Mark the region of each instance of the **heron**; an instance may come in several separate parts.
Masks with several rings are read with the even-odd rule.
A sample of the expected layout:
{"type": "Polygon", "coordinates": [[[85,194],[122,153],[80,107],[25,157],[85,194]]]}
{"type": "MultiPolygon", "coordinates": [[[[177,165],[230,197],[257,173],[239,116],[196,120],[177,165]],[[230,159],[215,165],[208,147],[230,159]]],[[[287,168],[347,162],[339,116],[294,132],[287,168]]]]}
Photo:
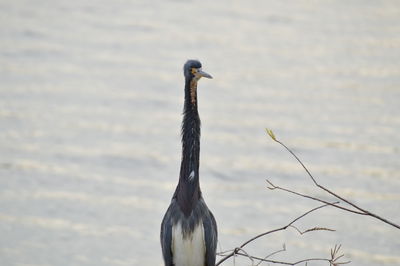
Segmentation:
{"type": "Polygon", "coordinates": [[[197,90],[197,83],[201,77],[212,79],[211,75],[203,71],[201,63],[197,60],[188,60],[184,65],[185,87],[184,107],[181,133],[182,141],[182,154],[179,180],[170,204],[162,221],[160,234],[162,251],[163,258],[165,266],[215,266],[217,239],[217,225],[214,217],[212,213],[208,208],[202,196],[199,183],[199,164],[200,142],[200,120],[198,111],[197,90]]]}

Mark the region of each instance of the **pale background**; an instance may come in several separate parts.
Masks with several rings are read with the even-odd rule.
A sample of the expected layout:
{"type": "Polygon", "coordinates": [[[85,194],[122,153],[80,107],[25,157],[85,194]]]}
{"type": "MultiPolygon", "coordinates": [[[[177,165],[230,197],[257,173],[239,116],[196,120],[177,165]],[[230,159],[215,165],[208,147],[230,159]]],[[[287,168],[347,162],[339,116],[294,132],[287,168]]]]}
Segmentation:
{"type": "MultiPolygon", "coordinates": [[[[214,213],[219,225],[219,250],[231,249],[256,234],[281,226],[317,204],[284,193],[267,191],[265,179],[269,178],[277,184],[320,196],[295,160],[265,134],[264,127],[270,128],[299,155],[321,183],[364,207],[398,223],[400,219],[400,7],[399,1],[160,1],[3,1],[0,5],[0,263],[5,266],[90,265],[162,265],[159,241],[159,226],[177,182],[180,162],[180,128],[183,94],[182,64],[189,58],[201,59],[205,70],[214,76],[214,80],[201,80],[199,86],[199,105],[202,122],[201,157],[201,184],[205,200],[214,213]]],[[[302,229],[318,226],[334,228],[337,232],[316,232],[301,236],[293,230],[271,235],[249,247],[248,252],[262,256],[277,250],[285,243],[288,251],[272,257],[288,261],[310,257],[327,257],[332,246],[339,243],[352,265],[400,265],[400,231],[370,218],[356,216],[333,209],[325,209],[306,218],[298,226],[302,229]]],[[[235,265],[251,265],[248,260],[238,260],[235,265]]],[[[231,260],[222,265],[234,265],[231,260]]]]}

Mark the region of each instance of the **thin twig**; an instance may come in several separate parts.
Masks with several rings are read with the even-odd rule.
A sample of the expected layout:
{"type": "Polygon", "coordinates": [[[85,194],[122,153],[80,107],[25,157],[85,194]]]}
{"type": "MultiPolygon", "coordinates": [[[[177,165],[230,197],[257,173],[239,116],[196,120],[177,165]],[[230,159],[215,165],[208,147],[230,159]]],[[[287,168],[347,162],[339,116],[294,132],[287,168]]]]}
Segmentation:
{"type": "Polygon", "coordinates": [[[341,245],[338,245],[336,244],[333,250],[331,248],[331,256],[330,263],[332,266],[336,266],[350,263],[350,261],[340,262],[338,261],[345,255],[343,254],[339,255],[339,251],[341,247],[341,245]]]}
{"type": "MultiPolygon", "coordinates": [[[[311,199],[315,201],[318,201],[322,203],[328,204],[330,203],[326,201],[318,198],[307,195],[285,188],[278,186],[277,186],[267,179],[266,182],[271,186],[268,186],[268,189],[273,190],[277,189],[280,190],[297,195],[302,197],[311,199]]],[[[334,207],[350,212],[361,215],[367,215],[366,213],[357,211],[335,204],[334,207]]]]}
{"type": "Polygon", "coordinates": [[[243,243],[240,247],[236,248],[230,253],[229,254],[224,256],[221,260],[216,263],[216,266],[217,266],[224,262],[224,261],[238,253],[240,249],[241,249],[248,244],[253,241],[259,238],[272,233],[280,231],[285,230],[293,224],[300,219],[313,212],[319,209],[339,203],[337,202],[332,202],[334,203],[330,203],[322,205],[321,205],[310,210],[297,217],[290,222],[286,225],[279,228],[268,231],[255,236],[248,240],[243,243]]]}
{"type": "Polygon", "coordinates": [[[266,260],[270,257],[272,257],[272,256],[282,252],[286,251],[286,246],[287,245],[283,244],[282,249],[276,251],[264,257],[262,261],[261,259],[256,265],[257,266],[261,264],[262,262],[266,260]]]}
{"type": "MultiPolygon", "coordinates": [[[[341,245],[335,245],[334,249],[330,251],[331,258],[330,259],[324,258],[310,258],[301,260],[294,262],[289,262],[274,260],[267,259],[254,256],[250,256],[253,260],[257,260],[261,261],[258,263],[265,262],[284,265],[296,265],[305,262],[307,266],[307,262],[314,261],[324,261],[329,262],[331,266],[335,266],[342,265],[350,263],[350,261],[346,261],[342,262],[338,261],[345,255],[338,255],[341,247],[341,245]]],[[[249,257],[249,256],[246,252],[246,254],[239,252],[235,254],[237,255],[249,257]]]]}
{"type": "MultiPolygon", "coordinates": [[[[253,259],[258,260],[262,262],[266,262],[270,263],[286,265],[298,265],[298,264],[310,261],[325,261],[329,262],[332,260],[325,258],[310,258],[301,260],[294,262],[288,262],[275,260],[265,259],[259,257],[253,256],[251,256],[253,259]]],[[[242,256],[248,256],[239,252],[236,254],[242,256]]]]}
{"type": "Polygon", "coordinates": [[[249,260],[253,263],[251,264],[254,265],[254,261],[253,257],[246,252],[243,248],[236,248],[235,250],[235,254],[238,254],[240,251],[244,253],[241,253],[241,255],[246,257],[250,259],[249,260]]]}
{"type": "MultiPolygon", "coordinates": [[[[362,208],[348,200],[337,194],[333,192],[327,188],[319,184],[307,168],[294,152],[283,143],[277,139],[272,130],[268,129],[267,128],[267,132],[271,138],[285,148],[301,165],[316,186],[336,198],[341,200],[359,211],[359,212],[355,211],[336,205],[333,206],[335,207],[344,210],[352,212],[357,214],[370,216],[383,222],[397,228],[398,229],[400,229],[400,225],[397,224],[391,221],[367,210],[363,208],[362,208]]],[[[315,199],[313,200],[321,201],[323,200],[315,199]]],[[[295,194],[299,194],[300,193],[290,192],[295,194]]],[[[306,196],[306,197],[311,198],[313,197],[306,196]]],[[[285,189],[280,189],[283,190],[285,189]]]]}
{"type": "Polygon", "coordinates": [[[336,230],[328,228],[320,227],[315,227],[307,229],[303,231],[302,231],[295,226],[293,225],[289,226],[293,228],[294,228],[298,233],[302,235],[309,232],[316,231],[326,231],[335,232],[336,230]]]}

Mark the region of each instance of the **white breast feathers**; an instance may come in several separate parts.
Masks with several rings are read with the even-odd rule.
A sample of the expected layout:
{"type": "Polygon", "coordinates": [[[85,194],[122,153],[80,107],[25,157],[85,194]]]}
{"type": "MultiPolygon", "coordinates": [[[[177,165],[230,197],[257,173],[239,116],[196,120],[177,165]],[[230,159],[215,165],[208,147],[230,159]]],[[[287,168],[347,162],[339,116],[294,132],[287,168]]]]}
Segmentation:
{"type": "Polygon", "coordinates": [[[200,222],[195,228],[193,232],[187,235],[183,236],[181,225],[180,223],[176,224],[172,229],[172,241],[171,245],[173,257],[173,261],[176,266],[205,266],[205,250],[204,231],[203,224],[200,222]]]}

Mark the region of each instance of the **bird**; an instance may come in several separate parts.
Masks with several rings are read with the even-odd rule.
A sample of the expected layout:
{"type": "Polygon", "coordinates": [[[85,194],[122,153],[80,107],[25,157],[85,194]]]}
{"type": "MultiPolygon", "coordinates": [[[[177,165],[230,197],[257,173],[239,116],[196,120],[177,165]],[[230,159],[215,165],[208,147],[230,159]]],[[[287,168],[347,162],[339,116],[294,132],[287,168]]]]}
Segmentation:
{"type": "Polygon", "coordinates": [[[184,64],[185,90],[183,115],[181,132],[182,142],[182,153],[179,180],[169,206],[162,221],[160,236],[163,258],[165,266],[215,266],[217,241],[218,236],[216,220],[203,199],[199,183],[200,127],[200,120],[198,111],[197,90],[197,85],[200,78],[205,78],[212,79],[212,76],[202,70],[202,64],[197,60],[189,60],[184,64]]]}

